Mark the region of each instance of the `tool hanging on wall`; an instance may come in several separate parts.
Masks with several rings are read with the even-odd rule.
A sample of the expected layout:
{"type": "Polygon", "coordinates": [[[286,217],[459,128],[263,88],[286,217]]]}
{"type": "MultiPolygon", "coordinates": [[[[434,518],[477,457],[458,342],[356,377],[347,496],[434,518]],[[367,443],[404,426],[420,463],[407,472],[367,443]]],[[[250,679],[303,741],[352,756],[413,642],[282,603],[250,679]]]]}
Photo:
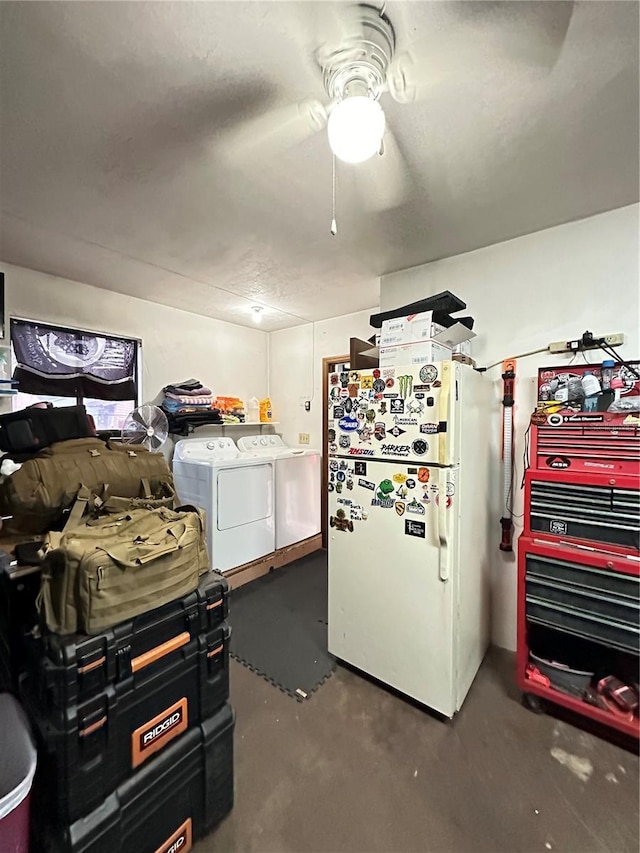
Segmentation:
{"type": "Polygon", "coordinates": [[[501,539],[499,547],[501,551],[511,552],[513,539],[513,519],[512,515],[513,503],[513,487],[514,471],[513,467],[514,453],[514,412],[516,365],[516,359],[508,359],[503,362],[503,370],[502,374],[503,386],[502,404],[503,408],[502,429],[503,490],[503,515],[500,520],[502,530],[501,539]]]}

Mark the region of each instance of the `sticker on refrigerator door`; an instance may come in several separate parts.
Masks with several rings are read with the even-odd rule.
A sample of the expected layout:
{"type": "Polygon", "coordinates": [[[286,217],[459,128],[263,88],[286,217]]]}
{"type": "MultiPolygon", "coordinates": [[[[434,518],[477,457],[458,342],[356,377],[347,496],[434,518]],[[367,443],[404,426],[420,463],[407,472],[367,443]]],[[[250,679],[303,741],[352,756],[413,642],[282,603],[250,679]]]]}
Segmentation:
{"type": "Polygon", "coordinates": [[[400,398],[390,399],[389,406],[389,410],[391,414],[404,414],[405,408],[404,400],[400,398]]]}
{"type": "Polygon", "coordinates": [[[437,379],[438,375],[438,371],[437,367],[433,364],[427,364],[422,366],[419,372],[419,376],[422,383],[432,383],[437,379]]]}
{"type": "Polygon", "coordinates": [[[410,452],[410,446],[408,445],[383,444],[380,448],[381,455],[408,456],[410,452]]]}
{"type": "Polygon", "coordinates": [[[379,379],[381,376],[381,372],[379,368],[376,368],[372,370],[372,374],[374,379],[379,379]]]}
{"type": "Polygon", "coordinates": [[[426,526],[425,522],[417,521],[410,519],[405,519],[405,535],[425,539],[426,537],[426,526]]]}
{"type": "Polygon", "coordinates": [[[371,424],[375,421],[376,415],[376,413],[374,409],[368,409],[366,412],[366,418],[367,422],[371,424]]]}
{"type": "Polygon", "coordinates": [[[336,476],[338,482],[344,482],[346,479],[346,473],[343,471],[339,471],[336,476]]]}
{"type": "Polygon", "coordinates": [[[339,383],[340,379],[338,374],[333,372],[330,376],[330,382],[331,386],[337,386],[339,383]]]}
{"type": "Polygon", "coordinates": [[[394,417],[394,424],[398,425],[417,426],[418,422],[416,417],[398,417],[396,414],[394,417]]]}
{"type": "Polygon", "coordinates": [[[424,411],[424,404],[419,400],[414,400],[409,402],[407,410],[408,414],[412,414],[419,415],[424,411]]]}
{"type": "Polygon", "coordinates": [[[337,453],[338,448],[337,443],[333,442],[329,444],[329,454],[333,454],[337,453]]]}
{"type": "Polygon", "coordinates": [[[346,389],[349,379],[349,375],[348,371],[341,371],[340,374],[340,383],[342,387],[346,389]]]}
{"type": "Polygon", "coordinates": [[[404,485],[403,485],[396,489],[396,498],[398,498],[405,501],[408,495],[408,491],[404,485]]]}
{"type": "Polygon", "coordinates": [[[377,441],[383,441],[386,437],[386,424],[383,422],[376,422],[374,429],[374,435],[377,441]]]}
{"type": "Polygon", "coordinates": [[[408,478],[405,484],[408,489],[414,489],[416,485],[416,481],[412,478],[408,478]]]}
{"type": "Polygon", "coordinates": [[[395,384],[395,380],[391,377],[384,380],[385,382],[385,386],[388,390],[389,389],[393,388],[395,384]]]}
{"type": "Polygon", "coordinates": [[[359,388],[359,384],[354,383],[350,383],[347,390],[350,398],[355,398],[358,396],[359,388]]]}
{"type": "Polygon", "coordinates": [[[406,430],[401,429],[399,426],[395,425],[394,427],[388,430],[389,434],[395,437],[395,438],[399,438],[401,435],[405,434],[406,430]]]}
{"type": "Polygon", "coordinates": [[[381,373],[382,378],[386,380],[395,376],[395,368],[386,368],[382,369],[382,375],[381,373]]]}
{"type": "Polygon", "coordinates": [[[351,440],[350,435],[346,434],[341,434],[339,437],[339,444],[340,448],[346,449],[350,447],[351,440]]]}
{"type": "Polygon", "coordinates": [[[365,462],[356,461],[354,464],[354,474],[360,476],[366,476],[367,472],[367,463],[365,462]]]}
{"type": "Polygon", "coordinates": [[[395,508],[397,515],[401,517],[404,515],[406,506],[404,502],[400,501],[396,501],[395,504],[395,508]]]}
{"type": "Polygon", "coordinates": [[[564,521],[553,519],[549,523],[549,533],[556,535],[567,535],[567,523],[564,521]]]}
{"type": "Polygon", "coordinates": [[[357,432],[360,443],[366,443],[370,444],[373,434],[371,428],[367,426],[363,426],[357,432]]]}
{"type": "Polygon", "coordinates": [[[352,521],[346,517],[346,513],[344,509],[340,508],[336,511],[336,515],[330,517],[330,527],[342,532],[353,532],[354,527],[352,521]]]}
{"type": "Polygon", "coordinates": [[[379,414],[384,416],[387,412],[387,404],[384,400],[380,402],[379,410],[379,414]]]}
{"type": "Polygon", "coordinates": [[[385,381],[381,379],[375,379],[373,383],[373,390],[377,393],[383,393],[386,387],[385,381]]]}
{"type": "Polygon", "coordinates": [[[374,456],[374,450],[366,448],[358,447],[349,447],[349,455],[356,456],[374,456]]]}
{"type": "Polygon", "coordinates": [[[344,403],[344,408],[346,415],[350,415],[352,413],[353,409],[353,402],[351,398],[347,398],[344,403]]]}
{"type": "Polygon", "coordinates": [[[366,376],[361,376],[360,383],[362,390],[371,390],[373,387],[373,383],[374,381],[372,376],[368,376],[364,375],[366,376]]]}
{"type": "Polygon", "coordinates": [[[349,379],[351,383],[358,383],[360,380],[360,373],[357,371],[351,371],[349,375],[349,379]]]}
{"type": "Polygon", "coordinates": [[[381,481],[377,488],[376,499],[372,500],[372,505],[376,505],[380,506],[389,507],[393,506],[394,501],[391,497],[394,491],[395,487],[391,480],[387,479],[381,481]]]}
{"type": "Polygon", "coordinates": [[[352,505],[350,511],[350,517],[352,521],[359,521],[363,520],[362,506],[358,505],[352,505]]]}
{"type": "Polygon", "coordinates": [[[328,440],[331,444],[331,442],[335,442],[336,436],[336,430],[333,428],[329,428],[328,431],[328,440]]]}
{"type": "Polygon", "coordinates": [[[407,475],[401,472],[397,472],[399,473],[394,474],[392,479],[396,483],[402,485],[406,483],[408,478],[407,475]]]}
{"type": "Polygon", "coordinates": [[[423,504],[419,502],[416,498],[412,498],[412,500],[406,505],[406,509],[407,513],[419,515],[425,515],[425,508],[423,504]]]}
{"type": "Polygon", "coordinates": [[[365,488],[372,491],[375,491],[376,485],[375,487],[375,483],[371,482],[364,479],[359,479],[358,482],[358,486],[365,488]]]}
{"type": "Polygon", "coordinates": [[[420,456],[426,454],[429,448],[429,445],[427,441],[423,439],[415,439],[412,443],[411,447],[414,454],[420,456]]]}
{"type": "Polygon", "coordinates": [[[405,399],[411,396],[413,391],[413,375],[402,375],[397,377],[399,392],[402,398],[405,399]]]}
{"type": "Polygon", "coordinates": [[[333,418],[335,419],[339,419],[345,416],[345,411],[344,406],[340,405],[341,406],[335,406],[333,410],[333,418]]]}
{"type": "Polygon", "coordinates": [[[338,461],[336,460],[331,460],[329,464],[329,467],[331,471],[337,471],[339,467],[338,461]]]}
{"type": "Polygon", "coordinates": [[[349,478],[346,482],[346,486],[349,491],[353,490],[354,485],[353,480],[350,476],[349,478]]]}
{"type": "Polygon", "coordinates": [[[430,472],[429,468],[423,467],[418,469],[418,474],[417,474],[419,482],[424,484],[429,482],[430,476],[430,472]]]}
{"type": "Polygon", "coordinates": [[[439,430],[438,424],[434,423],[427,423],[423,424],[420,424],[419,429],[421,434],[438,434],[439,430]]]}
{"type": "Polygon", "coordinates": [[[446,496],[451,497],[456,494],[455,493],[455,483],[450,481],[447,481],[446,486],[446,496]]]}
{"type": "Polygon", "coordinates": [[[345,432],[350,432],[354,431],[358,429],[359,425],[357,418],[349,416],[345,416],[339,420],[338,425],[341,430],[345,432]]]}

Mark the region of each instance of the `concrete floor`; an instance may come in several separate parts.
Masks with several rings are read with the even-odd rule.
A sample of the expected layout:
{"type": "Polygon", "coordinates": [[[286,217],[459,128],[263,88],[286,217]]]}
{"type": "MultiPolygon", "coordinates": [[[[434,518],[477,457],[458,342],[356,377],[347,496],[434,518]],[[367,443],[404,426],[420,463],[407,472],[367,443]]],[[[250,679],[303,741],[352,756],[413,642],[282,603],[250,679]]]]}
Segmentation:
{"type": "Polygon", "coordinates": [[[236,662],[232,670],[232,701],[236,710],[236,804],[233,812],[212,835],[195,846],[195,853],[343,853],[406,853],[526,853],[551,850],[566,853],[622,853],[638,851],[638,758],[629,752],[548,715],[534,715],[520,706],[518,693],[512,685],[512,656],[494,650],[485,662],[458,717],[451,723],[444,723],[341,666],[309,701],[297,703],[236,662]]]}

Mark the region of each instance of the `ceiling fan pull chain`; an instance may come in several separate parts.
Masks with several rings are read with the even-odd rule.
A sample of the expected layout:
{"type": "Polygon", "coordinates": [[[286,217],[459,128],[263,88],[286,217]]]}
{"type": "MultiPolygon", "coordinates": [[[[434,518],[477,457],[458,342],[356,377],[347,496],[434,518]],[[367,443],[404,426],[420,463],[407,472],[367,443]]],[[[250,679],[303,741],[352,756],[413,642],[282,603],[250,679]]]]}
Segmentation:
{"type": "Polygon", "coordinates": [[[332,217],[330,229],[331,236],[337,236],[336,210],[336,159],[335,155],[332,155],[332,217]]]}

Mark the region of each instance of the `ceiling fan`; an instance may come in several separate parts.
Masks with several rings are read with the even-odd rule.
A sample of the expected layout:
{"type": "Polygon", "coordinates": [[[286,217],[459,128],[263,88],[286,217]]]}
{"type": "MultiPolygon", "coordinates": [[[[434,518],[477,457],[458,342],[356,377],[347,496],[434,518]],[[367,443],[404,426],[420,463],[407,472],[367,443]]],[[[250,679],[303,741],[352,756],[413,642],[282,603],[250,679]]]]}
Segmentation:
{"type": "Polygon", "coordinates": [[[329,146],[336,158],[354,166],[358,188],[368,209],[385,210],[406,202],[410,189],[408,170],[386,118],[380,99],[388,95],[402,105],[427,97],[444,79],[469,75],[469,67],[494,55],[547,70],[558,59],[573,13],[573,0],[555,2],[521,3],[490,2],[455,4],[451,6],[483,8],[481,13],[468,14],[446,30],[444,39],[440,32],[397,54],[395,29],[384,9],[368,4],[324,3],[314,61],[321,73],[327,100],[308,99],[268,112],[240,124],[222,137],[221,150],[229,159],[241,164],[249,157],[255,160],[276,156],[326,127],[329,146]]]}

